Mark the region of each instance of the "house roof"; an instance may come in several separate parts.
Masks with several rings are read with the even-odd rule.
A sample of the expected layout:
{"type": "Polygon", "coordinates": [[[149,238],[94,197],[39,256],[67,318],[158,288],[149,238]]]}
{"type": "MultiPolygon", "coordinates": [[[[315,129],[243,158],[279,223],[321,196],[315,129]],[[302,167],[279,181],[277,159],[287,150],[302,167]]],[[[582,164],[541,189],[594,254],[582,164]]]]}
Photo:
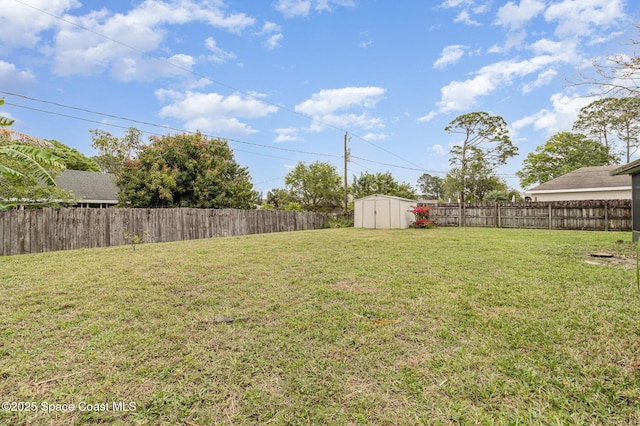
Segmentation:
{"type": "Polygon", "coordinates": [[[633,161],[624,165],[616,167],[609,173],[614,176],[621,175],[634,175],[640,173],[640,159],[633,161]]]}
{"type": "Polygon", "coordinates": [[[115,175],[107,173],[79,171],[75,170],[65,170],[55,179],[58,186],[63,189],[72,191],[75,196],[84,202],[99,203],[109,203],[116,204],[118,196],[118,189],[115,182],[115,175]]]}
{"type": "Polygon", "coordinates": [[[403,201],[414,202],[414,203],[418,201],[414,200],[401,197],[381,194],[375,194],[364,197],[354,201],[364,200],[373,198],[384,199],[394,199],[403,201]]]}
{"type": "Polygon", "coordinates": [[[614,165],[610,166],[604,166],[584,167],[573,171],[525,191],[530,193],[551,191],[555,192],[564,190],[583,191],[612,189],[631,188],[631,177],[627,175],[611,175],[611,172],[619,167],[619,165],[614,165]]]}

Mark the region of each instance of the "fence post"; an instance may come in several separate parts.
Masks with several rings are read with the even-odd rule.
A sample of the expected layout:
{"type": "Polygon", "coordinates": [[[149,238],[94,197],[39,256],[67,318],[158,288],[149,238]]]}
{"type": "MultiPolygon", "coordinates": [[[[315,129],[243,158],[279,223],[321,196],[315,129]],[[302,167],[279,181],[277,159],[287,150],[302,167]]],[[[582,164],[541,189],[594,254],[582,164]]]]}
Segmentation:
{"type": "Polygon", "coordinates": [[[549,225],[549,229],[552,229],[552,207],[550,202],[548,205],[548,209],[549,225]]]}
{"type": "Polygon", "coordinates": [[[609,230],[608,217],[608,201],[606,200],[604,200],[604,218],[605,222],[604,227],[604,231],[608,231],[609,230]]]}

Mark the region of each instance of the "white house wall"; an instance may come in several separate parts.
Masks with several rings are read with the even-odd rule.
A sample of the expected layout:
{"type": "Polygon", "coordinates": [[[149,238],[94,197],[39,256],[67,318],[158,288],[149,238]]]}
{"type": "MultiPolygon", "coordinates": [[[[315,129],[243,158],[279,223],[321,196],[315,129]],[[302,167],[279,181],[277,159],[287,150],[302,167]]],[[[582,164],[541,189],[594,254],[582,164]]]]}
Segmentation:
{"type": "Polygon", "coordinates": [[[551,191],[531,192],[525,195],[530,196],[532,201],[544,202],[549,201],[562,201],[585,200],[603,200],[626,199],[632,199],[632,193],[631,188],[627,189],[584,191],[551,191]]]}

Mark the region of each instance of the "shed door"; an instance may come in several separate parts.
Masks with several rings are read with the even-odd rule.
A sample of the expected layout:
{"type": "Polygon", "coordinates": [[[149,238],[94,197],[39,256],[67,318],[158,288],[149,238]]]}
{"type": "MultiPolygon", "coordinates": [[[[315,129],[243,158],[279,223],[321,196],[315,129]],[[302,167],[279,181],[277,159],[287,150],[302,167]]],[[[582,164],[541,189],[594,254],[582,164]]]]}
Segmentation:
{"type": "Polygon", "coordinates": [[[376,228],[376,200],[374,199],[362,200],[362,228],[376,228]]]}
{"type": "Polygon", "coordinates": [[[391,228],[391,216],[390,212],[391,204],[391,199],[379,199],[376,206],[376,228],[381,229],[387,229],[391,228]]]}

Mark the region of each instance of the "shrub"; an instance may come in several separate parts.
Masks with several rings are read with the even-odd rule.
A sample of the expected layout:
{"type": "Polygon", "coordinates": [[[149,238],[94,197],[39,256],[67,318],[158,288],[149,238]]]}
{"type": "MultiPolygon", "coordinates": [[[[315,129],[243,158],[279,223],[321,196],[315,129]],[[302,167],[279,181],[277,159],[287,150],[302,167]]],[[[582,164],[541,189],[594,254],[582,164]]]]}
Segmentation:
{"type": "Polygon", "coordinates": [[[411,225],[412,228],[433,228],[437,226],[436,221],[429,219],[430,210],[429,207],[423,206],[415,206],[411,211],[415,216],[416,220],[411,225]]]}

